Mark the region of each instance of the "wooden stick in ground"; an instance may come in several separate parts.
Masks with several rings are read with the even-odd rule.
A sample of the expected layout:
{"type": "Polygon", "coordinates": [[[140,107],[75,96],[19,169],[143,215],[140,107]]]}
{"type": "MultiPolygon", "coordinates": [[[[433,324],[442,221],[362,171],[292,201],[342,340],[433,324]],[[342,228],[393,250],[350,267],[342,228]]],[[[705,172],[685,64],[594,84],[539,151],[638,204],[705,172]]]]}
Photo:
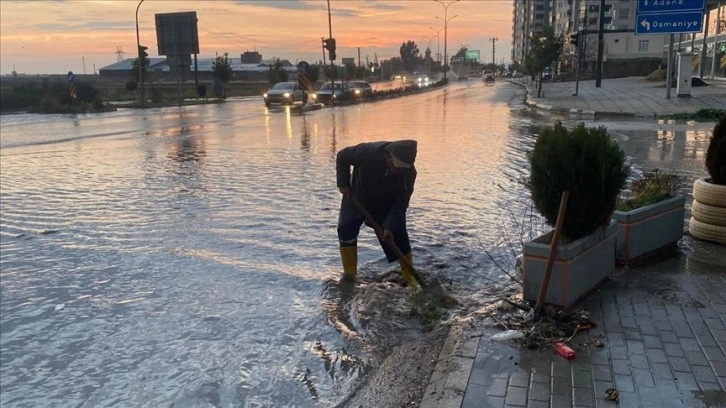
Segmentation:
{"type": "Polygon", "coordinates": [[[569,196],[569,191],[564,191],[562,194],[557,220],[551,243],[551,247],[544,275],[542,281],[534,313],[535,318],[540,318],[546,297],[546,296],[556,254],[560,236],[566,212],[567,203],[569,196]]]}

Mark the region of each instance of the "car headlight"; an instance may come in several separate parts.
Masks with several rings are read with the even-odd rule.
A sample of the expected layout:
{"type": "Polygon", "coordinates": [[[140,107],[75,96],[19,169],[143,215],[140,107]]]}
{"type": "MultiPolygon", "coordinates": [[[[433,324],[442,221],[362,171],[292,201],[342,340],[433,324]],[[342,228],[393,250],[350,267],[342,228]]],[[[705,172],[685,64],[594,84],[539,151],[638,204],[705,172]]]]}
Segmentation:
{"type": "Polygon", "coordinates": [[[332,94],[332,98],[336,98],[336,94],[332,94]]]}
{"type": "Polygon", "coordinates": [[[359,95],[361,92],[359,89],[357,89],[353,92],[355,92],[355,94],[359,95]]]}
{"type": "Polygon", "coordinates": [[[266,93],[264,93],[263,96],[263,98],[268,98],[268,94],[266,93]]]}
{"type": "Polygon", "coordinates": [[[318,94],[314,93],[310,96],[314,99],[317,99],[317,95],[318,94]]]}
{"type": "Polygon", "coordinates": [[[290,97],[290,93],[287,93],[287,92],[283,94],[284,99],[285,98],[289,98],[290,97]]]}

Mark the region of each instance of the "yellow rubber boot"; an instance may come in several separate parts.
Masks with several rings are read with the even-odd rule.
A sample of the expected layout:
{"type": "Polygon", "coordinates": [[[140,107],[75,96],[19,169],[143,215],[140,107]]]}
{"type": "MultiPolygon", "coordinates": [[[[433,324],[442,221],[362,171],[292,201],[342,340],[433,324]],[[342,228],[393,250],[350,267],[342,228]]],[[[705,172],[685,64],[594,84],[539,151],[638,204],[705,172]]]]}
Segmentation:
{"type": "Polygon", "coordinates": [[[410,266],[413,261],[412,256],[412,252],[410,252],[403,257],[408,261],[408,264],[399,259],[399,263],[401,267],[401,272],[404,279],[408,284],[408,286],[417,291],[421,289],[419,284],[416,280],[413,272],[410,266]]]}
{"type": "Polygon", "coordinates": [[[355,281],[357,273],[357,246],[340,246],[340,252],[343,269],[343,279],[349,281],[355,281]]]}

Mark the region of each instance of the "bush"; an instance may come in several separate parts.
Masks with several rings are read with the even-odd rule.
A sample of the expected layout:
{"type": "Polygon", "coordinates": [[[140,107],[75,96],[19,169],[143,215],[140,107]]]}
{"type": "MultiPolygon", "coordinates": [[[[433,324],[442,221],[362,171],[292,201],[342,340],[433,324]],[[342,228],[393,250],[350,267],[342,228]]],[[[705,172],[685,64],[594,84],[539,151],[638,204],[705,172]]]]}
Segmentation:
{"type": "Polygon", "coordinates": [[[726,116],[725,114],[714,128],[713,132],[706,155],[706,166],[709,173],[714,184],[722,185],[726,185],[726,116]]]}
{"type": "Polygon", "coordinates": [[[625,163],[625,154],[615,141],[611,139],[604,127],[587,128],[581,123],[570,132],[558,121],[555,126],[543,128],[530,155],[531,175],[529,186],[535,206],[551,226],[556,223],[562,191],[570,191],[562,233],[563,237],[570,240],[575,240],[593,232],[598,228],[607,225],[614,210],[619,192],[624,186],[629,170],[625,163]]]}
{"type": "Polygon", "coordinates": [[[627,211],[653,204],[673,197],[679,192],[683,185],[683,177],[678,175],[659,172],[658,169],[646,174],[641,178],[634,180],[631,184],[631,195],[629,199],[619,201],[617,206],[618,210],[627,211]]]}

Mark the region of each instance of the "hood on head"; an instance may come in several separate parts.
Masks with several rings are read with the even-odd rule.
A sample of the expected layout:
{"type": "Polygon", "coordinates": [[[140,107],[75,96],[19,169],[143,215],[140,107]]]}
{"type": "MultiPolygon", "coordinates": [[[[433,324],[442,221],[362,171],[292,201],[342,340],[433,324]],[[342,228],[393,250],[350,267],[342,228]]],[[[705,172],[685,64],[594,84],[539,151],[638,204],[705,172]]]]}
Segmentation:
{"type": "Polygon", "coordinates": [[[413,140],[401,140],[392,142],[385,147],[385,150],[391,155],[394,166],[398,168],[411,168],[415,161],[417,153],[417,141],[413,140]]]}

